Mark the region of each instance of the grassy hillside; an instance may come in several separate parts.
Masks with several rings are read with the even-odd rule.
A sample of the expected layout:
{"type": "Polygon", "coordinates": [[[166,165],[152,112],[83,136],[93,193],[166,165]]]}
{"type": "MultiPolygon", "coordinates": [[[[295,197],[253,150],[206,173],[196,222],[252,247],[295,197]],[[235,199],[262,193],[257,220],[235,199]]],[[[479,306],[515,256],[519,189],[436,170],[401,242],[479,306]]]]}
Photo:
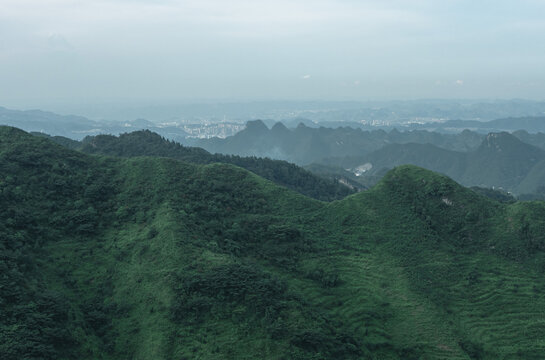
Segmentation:
{"type": "Polygon", "coordinates": [[[500,204],[482,197],[444,177],[410,166],[403,166],[393,170],[372,190],[333,204],[324,210],[327,214],[324,218],[332,219],[329,227],[333,233],[342,233],[341,243],[349,243],[360,249],[345,257],[349,262],[364,261],[372,269],[389,267],[398,270],[394,277],[383,270],[355,277],[352,287],[368,281],[382,282],[380,292],[388,294],[386,300],[395,318],[389,331],[395,343],[406,344],[415,341],[432,358],[539,359],[545,351],[543,313],[543,283],[540,279],[545,269],[544,251],[543,221],[538,219],[545,209],[543,202],[521,202],[508,205],[500,204]]]}
{"type": "Polygon", "coordinates": [[[227,164],[197,165],[165,158],[112,158],[85,155],[4,126],[0,130],[0,269],[0,352],[5,359],[182,359],[186,358],[219,359],[541,359],[545,349],[544,294],[545,207],[542,202],[497,203],[461,186],[448,178],[414,166],[402,166],[390,171],[374,189],[327,204],[278,186],[243,169],[227,164]]]}

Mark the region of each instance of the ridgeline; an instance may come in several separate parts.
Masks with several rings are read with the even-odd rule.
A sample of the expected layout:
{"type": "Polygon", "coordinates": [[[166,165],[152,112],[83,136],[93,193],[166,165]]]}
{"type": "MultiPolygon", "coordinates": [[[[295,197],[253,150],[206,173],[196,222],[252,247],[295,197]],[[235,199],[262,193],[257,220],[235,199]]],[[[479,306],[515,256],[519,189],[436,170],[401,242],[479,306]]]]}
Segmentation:
{"type": "Polygon", "coordinates": [[[413,166],[400,166],[390,171],[373,189],[328,203],[306,197],[231,164],[196,164],[164,157],[108,157],[81,153],[13,128],[0,127],[0,353],[3,359],[258,359],[541,359],[545,351],[545,276],[545,205],[541,202],[500,203],[475,193],[444,176],[413,166]]]}
{"type": "Polygon", "coordinates": [[[148,130],[142,130],[123,134],[119,136],[105,135],[90,136],[83,139],[81,143],[62,137],[51,137],[52,140],[64,146],[90,154],[97,154],[122,157],[132,157],[143,156],[166,157],[197,164],[225,163],[235,165],[246,169],[262,177],[293,190],[322,201],[330,201],[340,199],[355,192],[357,190],[338,181],[344,177],[340,176],[326,178],[318,176],[294,164],[279,160],[274,160],[267,158],[233,156],[218,154],[211,154],[205,150],[197,147],[187,147],[173,141],[168,140],[148,130]]]}

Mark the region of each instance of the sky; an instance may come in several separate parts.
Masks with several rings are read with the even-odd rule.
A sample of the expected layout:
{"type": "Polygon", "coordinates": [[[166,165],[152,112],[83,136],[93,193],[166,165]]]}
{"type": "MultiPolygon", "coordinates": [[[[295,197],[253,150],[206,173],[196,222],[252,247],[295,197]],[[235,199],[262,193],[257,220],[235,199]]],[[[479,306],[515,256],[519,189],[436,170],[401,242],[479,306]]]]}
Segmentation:
{"type": "Polygon", "coordinates": [[[545,0],[440,0],[288,0],[263,1],[223,0],[0,0],[0,106],[53,103],[57,102],[249,100],[376,100],[434,98],[512,98],[545,99],[545,0]]]}

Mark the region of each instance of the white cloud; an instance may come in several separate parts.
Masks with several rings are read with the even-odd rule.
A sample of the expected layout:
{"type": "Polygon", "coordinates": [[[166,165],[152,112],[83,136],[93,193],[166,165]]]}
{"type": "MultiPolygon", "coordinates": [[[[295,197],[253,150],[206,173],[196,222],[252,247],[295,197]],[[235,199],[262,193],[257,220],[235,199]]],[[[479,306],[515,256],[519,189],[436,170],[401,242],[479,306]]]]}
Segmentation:
{"type": "Polygon", "coordinates": [[[340,31],[351,32],[360,29],[385,29],[407,25],[415,26],[425,22],[425,18],[418,12],[389,6],[381,2],[368,1],[359,3],[327,0],[308,1],[302,0],[253,1],[233,0],[228,2],[216,0],[158,1],[113,1],[97,0],[93,1],[73,0],[2,0],[0,4],[0,18],[26,23],[47,33],[56,32],[65,34],[86,32],[100,34],[102,28],[115,27],[129,29],[139,26],[158,25],[159,31],[183,29],[190,29],[194,34],[219,33],[234,36],[259,36],[263,37],[286,36],[298,34],[309,34],[326,30],[336,33],[340,31]]]}
{"type": "MultiPolygon", "coordinates": [[[[529,4],[536,7],[544,1],[521,0],[515,13],[505,0],[493,8],[467,0],[434,1],[430,0],[229,0],[0,0],[0,81],[5,86],[0,98],[19,85],[21,96],[35,87],[31,74],[49,74],[52,65],[61,64],[58,76],[43,76],[43,88],[69,95],[84,88],[81,84],[89,84],[85,91],[101,94],[109,90],[114,94],[130,94],[139,88],[145,94],[160,96],[171,93],[194,94],[204,97],[233,93],[246,86],[242,94],[285,96],[290,93],[300,94],[299,85],[309,92],[308,96],[336,96],[333,86],[340,87],[338,79],[344,79],[346,95],[378,94],[407,93],[425,97],[433,95],[438,89],[446,94],[458,87],[468,90],[474,88],[477,81],[488,84],[487,79],[505,78],[526,82],[529,78],[543,84],[544,47],[539,46],[545,22],[529,4]],[[465,83],[457,77],[470,77],[471,83],[465,83]],[[313,86],[304,85],[310,78],[313,86]]],[[[495,95],[499,87],[482,85],[495,95]]]]}

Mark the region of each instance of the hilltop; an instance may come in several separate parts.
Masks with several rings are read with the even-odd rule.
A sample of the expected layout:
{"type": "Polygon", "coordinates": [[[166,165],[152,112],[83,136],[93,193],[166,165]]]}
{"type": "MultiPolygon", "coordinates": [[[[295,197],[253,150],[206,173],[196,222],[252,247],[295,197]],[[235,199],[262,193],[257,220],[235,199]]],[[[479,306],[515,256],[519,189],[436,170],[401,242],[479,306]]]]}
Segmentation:
{"type": "Polygon", "coordinates": [[[157,359],[186,358],[249,359],[255,358],[344,359],[540,359],[545,350],[543,317],[545,281],[545,205],[541,202],[500,203],[484,197],[439,174],[410,165],[393,168],[373,189],[327,203],[308,198],[231,164],[197,164],[161,157],[125,158],[83,154],[12,128],[0,127],[0,241],[3,275],[0,279],[0,351],[6,359],[33,358],[58,359],[157,359]]]}
{"type": "Polygon", "coordinates": [[[304,169],[285,161],[264,158],[232,156],[217,154],[212,154],[201,148],[184,146],[176,142],[166,139],[159,135],[148,130],[143,130],[122,134],[118,136],[106,135],[89,136],[78,142],[60,137],[51,137],[52,140],[64,146],[90,154],[98,154],[122,157],[132,157],[145,156],[166,157],[197,164],[226,163],[242,167],[278,184],[319,200],[328,201],[343,198],[356,190],[339,182],[342,177],[333,176],[328,179],[318,176],[304,169]]]}

